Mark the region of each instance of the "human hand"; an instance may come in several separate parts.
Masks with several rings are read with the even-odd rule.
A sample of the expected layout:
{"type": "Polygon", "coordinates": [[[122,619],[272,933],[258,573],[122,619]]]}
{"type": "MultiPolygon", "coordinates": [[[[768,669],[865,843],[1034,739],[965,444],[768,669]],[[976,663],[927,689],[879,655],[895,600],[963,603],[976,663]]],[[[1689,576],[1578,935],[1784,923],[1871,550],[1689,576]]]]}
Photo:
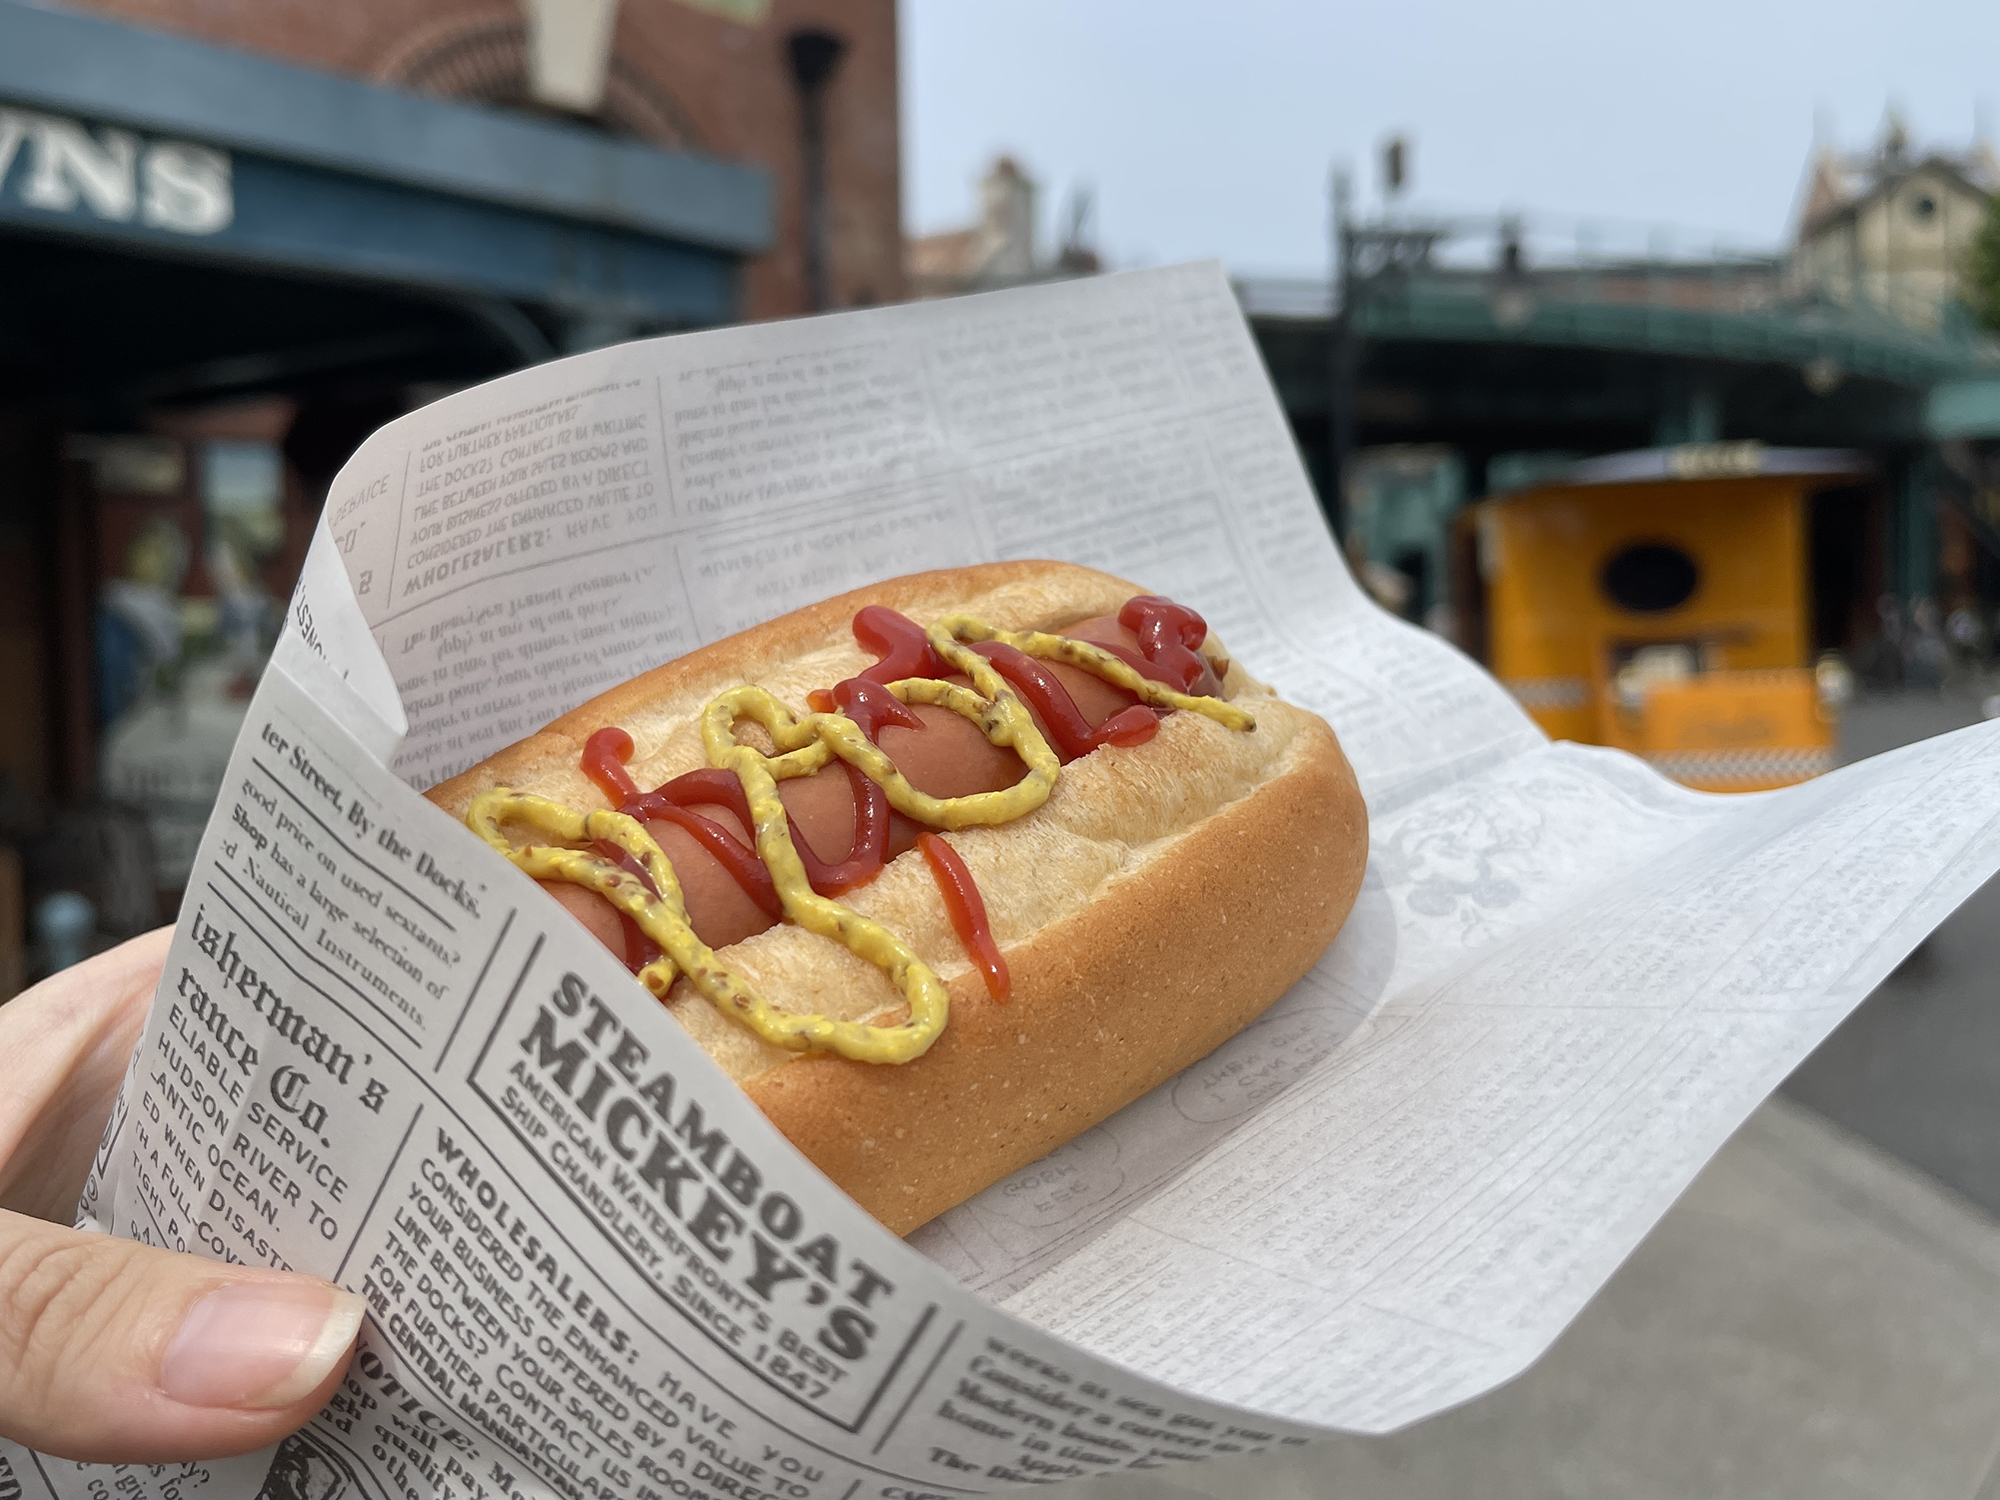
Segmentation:
{"type": "Polygon", "coordinates": [[[362,1299],[317,1280],[265,1269],[225,1265],[67,1227],[140,1032],[173,935],[163,928],[61,972],[0,1007],[0,1434],[53,1456],[95,1461],[161,1462],[232,1455],[272,1444],[298,1427],[326,1403],[343,1372],[365,1308],[362,1299]]]}

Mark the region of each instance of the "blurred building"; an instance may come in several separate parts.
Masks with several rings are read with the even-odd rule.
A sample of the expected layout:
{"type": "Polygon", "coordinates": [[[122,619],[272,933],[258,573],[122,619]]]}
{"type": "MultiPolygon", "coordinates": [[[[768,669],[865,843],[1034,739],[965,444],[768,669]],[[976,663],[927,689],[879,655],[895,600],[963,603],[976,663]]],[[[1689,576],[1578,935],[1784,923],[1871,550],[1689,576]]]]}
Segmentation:
{"type": "Polygon", "coordinates": [[[53,6],[0,0],[0,567],[0,899],[0,950],[26,905],[59,888],[88,895],[102,936],[137,930],[170,910],[333,474],[372,428],[444,391],[555,355],[633,336],[899,298],[903,288],[894,0],[143,0],[53,6]],[[25,860],[25,887],[10,878],[10,849],[25,860]]]}
{"type": "Polygon", "coordinates": [[[1914,326],[1935,330],[1960,296],[1967,256],[2000,183],[2000,159],[1984,140],[1964,150],[1916,149],[1903,122],[1891,113],[1876,144],[1860,152],[1845,152],[1826,145],[1816,149],[1802,185],[1789,270],[1795,290],[1815,292],[1843,306],[1873,305],[1914,326]]]}
{"type": "Polygon", "coordinates": [[[1383,607],[1447,636],[1452,635],[1446,542],[1450,523],[1466,500],[1463,460],[1455,450],[1445,445],[1396,444],[1373,447],[1358,454],[1347,475],[1344,548],[1360,582],[1383,607]]]}
{"type": "Polygon", "coordinates": [[[1051,259],[1042,257],[1038,241],[1039,186],[1012,156],[997,156],[979,182],[980,219],[967,227],[909,238],[905,248],[906,279],[913,297],[947,296],[1091,274],[1101,270],[1100,258],[1089,243],[1091,199],[1086,189],[1075,190],[1066,206],[1060,243],[1051,259]]]}
{"type": "Polygon", "coordinates": [[[1614,225],[1539,229],[1517,216],[1440,219],[1390,211],[1365,221],[1338,208],[1339,274],[1328,281],[1243,280],[1237,289],[1308,466],[1355,565],[1377,598],[1413,619],[1462,632],[1468,623],[1459,580],[1438,565],[1443,534],[1460,503],[1527,489],[1570,472],[1578,462],[1646,450],[1676,473],[1786,450],[1838,450],[1857,479],[1812,501],[1812,648],[1845,651],[1872,676],[1935,681],[1946,641],[1990,642],[2000,615],[2000,345],[1962,313],[1954,275],[1991,180],[1988,154],[1915,154],[1893,134],[1862,160],[1822,158],[1809,181],[1796,254],[1738,253],[1681,244],[1659,229],[1620,249],[1614,225]],[[1860,274],[1841,280],[1829,244],[1858,248],[1860,274]],[[1888,217],[1930,226],[1922,233],[1883,226],[1888,217]]]}
{"type": "MultiPolygon", "coordinates": [[[[835,54],[824,91],[827,233],[834,305],[863,305],[899,299],[901,288],[900,152],[894,0],[513,0],[73,0],[71,9],[353,79],[387,90],[504,109],[509,125],[535,120],[759,173],[768,218],[754,241],[737,242],[741,283],[728,300],[731,316],[763,319],[813,310],[806,278],[808,205],[797,40],[817,34],[830,38],[835,54]]],[[[415,114],[400,117],[402,154],[415,164],[444,146],[444,137],[477,135],[476,116],[447,126],[415,114]]],[[[642,180],[589,185],[607,198],[651,199],[653,213],[689,194],[690,184],[642,180]]],[[[226,64],[203,80],[223,93],[209,102],[218,119],[232,111],[226,64]]],[[[519,154],[524,141],[503,131],[486,137],[483,148],[499,158],[519,154]]],[[[572,165],[552,159],[522,167],[545,180],[572,165]]],[[[631,157],[604,160],[612,178],[632,174],[631,157]]],[[[372,110],[356,104],[350,128],[367,124],[372,110]]],[[[183,52],[159,54],[156,66],[172,70],[183,52]]]]}

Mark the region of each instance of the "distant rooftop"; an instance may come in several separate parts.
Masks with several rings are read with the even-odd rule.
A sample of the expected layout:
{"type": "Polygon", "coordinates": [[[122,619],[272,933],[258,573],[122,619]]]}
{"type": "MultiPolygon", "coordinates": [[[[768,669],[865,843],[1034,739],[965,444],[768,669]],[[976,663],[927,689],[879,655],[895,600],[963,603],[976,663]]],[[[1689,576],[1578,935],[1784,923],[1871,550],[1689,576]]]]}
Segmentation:
{"type": "Polygon", "coordinates": [[[1989,141],[1976,140],[1965,147],[1918,146],[1905,123],[1893,109],[1886,115],[1880,135],[1871,146],[1847,152],[1830,145],[1817,145],[1808,165],[1795,216],[1795,234],[1802,241],[1821,226],[1886,188],[1925,168],[1943,171],[1985,194],[2000,192],[2000,158],[1989,141]]]}

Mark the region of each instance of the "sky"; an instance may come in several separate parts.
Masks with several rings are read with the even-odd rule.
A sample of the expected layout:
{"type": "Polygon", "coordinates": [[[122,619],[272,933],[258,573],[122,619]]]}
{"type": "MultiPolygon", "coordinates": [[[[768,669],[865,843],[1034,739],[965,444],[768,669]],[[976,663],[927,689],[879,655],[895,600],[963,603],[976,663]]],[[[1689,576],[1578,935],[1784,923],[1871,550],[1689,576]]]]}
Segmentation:
{"type": "Polygon", "coordinates": [[[901,0],[905,219],[913,234],[960,226],[976,217],[976,179],[997,152],[1011,152],[1041,185],[1045,251],[1062,203],[1079,183],[1093,190],[1097,245],[1113,268],[1219,255],[1235,273],[1322,274],[1328,260],[1327,181],[1336,160],[1348,164],[1363,208],[1379,204],[1379,143],[1398,132],[1412,140],[1409,208],[1472,214],[1522,211],[1535,229],[1574,242],[1574,221],[1602,221],[1612,243],[1670,225],[1677,248],[1776,248],[1784,239],[1816,129],[1844,148],[1872,143],[1893,104],[1921,143],[1964,148],[1980,119],[2000,131],[2000,5],[1988,0],[1817,1],[1689,0],[1644,6],[1574,0],[1384,0],[1345,4],[1264,0],[901,0]]]}

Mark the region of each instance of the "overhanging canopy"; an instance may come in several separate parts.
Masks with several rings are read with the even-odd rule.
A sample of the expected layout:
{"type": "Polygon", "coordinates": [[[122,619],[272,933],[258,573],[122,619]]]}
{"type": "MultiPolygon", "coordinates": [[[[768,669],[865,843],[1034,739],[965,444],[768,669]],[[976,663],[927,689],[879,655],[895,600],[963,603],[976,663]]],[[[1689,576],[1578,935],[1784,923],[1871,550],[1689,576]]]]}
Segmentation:
{"type": "Polygon", "coordinates": [[[771,242],[771,185],[762,170],[649,147],[494,109],[407,94],[100,17],[0,0],[0,228],[171,257],[333,277],[411,291],[506,299],[624,330],[728,321],[734,314],[735,264],[771,242]]]}

